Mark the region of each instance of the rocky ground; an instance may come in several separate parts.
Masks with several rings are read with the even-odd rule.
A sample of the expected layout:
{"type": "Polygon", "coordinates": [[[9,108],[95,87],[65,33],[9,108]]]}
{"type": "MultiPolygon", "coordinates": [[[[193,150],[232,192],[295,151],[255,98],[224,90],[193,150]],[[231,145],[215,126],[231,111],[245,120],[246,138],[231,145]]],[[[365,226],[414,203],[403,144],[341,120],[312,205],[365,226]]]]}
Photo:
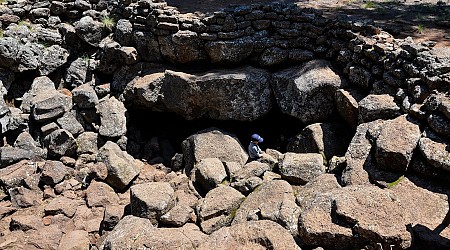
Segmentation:
{"type": "Polygon", "coordinates": [[[411,39],[398,39],[369,22],[351,17],[321,15],[321,11],[300,8],[295,4],[269,3],[235,7],[209,14],[185,14],[161,1],[130,1],[78,0],[74,1],[0,1],[0,93],[1,146],[0,151],[0,249],[392,249],[450,249],[450,91],[450,49],[433,42],[416,43],[411,39]],[[284,147],[273,148],[270,139],[261,144],[265,152],[261,160],[248,162],[247,147],[249,126],[253,130],[263,129],[269,133],[277,128],[295,133],[287,138],[279,138],[284,147]],[[209,122],[194,132],[186,127],[199,120],[209,122]],[[273,113],[296,120],[262,120],[273,113]],[[161,119],[154,113],[175,115],[177,119],[161,119]],[[239,122],[237,127],[224,126],[228,122],[239,122]],[[218,127],[208,126],[212,120],[218,127]]]}

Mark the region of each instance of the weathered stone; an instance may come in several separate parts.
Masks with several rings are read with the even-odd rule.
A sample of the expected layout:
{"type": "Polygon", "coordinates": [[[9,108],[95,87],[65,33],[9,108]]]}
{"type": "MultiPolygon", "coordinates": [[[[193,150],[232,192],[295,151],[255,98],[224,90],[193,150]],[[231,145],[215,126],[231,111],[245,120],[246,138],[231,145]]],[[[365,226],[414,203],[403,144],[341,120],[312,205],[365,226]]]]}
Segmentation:
{"type": "Polygon", "coordinates": [[[89,236],[87,231],[81,230],[74,230],[76,231],[71,231],[66,234],[63,235],[59,244],[58,249],[65,250],[88,250],[90,247],[90,241],[89,236]]]}
{"type": "Polygon", "coordinates": [[[40,249],[58,249],[59,243],[63,235],[63,231],[61,229],[59,225],[53,224],[55,225],[50,225],[40,230],[35,231],[33,230],[27,233],[27,244],[23,247],[26,249],[31,249],[35,248],[40,249]]]}
{"type": "Polygon", "coordinates": [[[1,147],[0,150],[0,166],[6,166],[11,164],[16,163],[22,160],[28,160],[32,158],[33,154],[33,152],[28,150],[12,147],[1,147]]]}
{"type": "Polygon", "coordinates": [[[70,156],[74,156],[77,149],[77,145],[75,140],[73,136],[69,131],[63,129],[59,129],[54,131],[48,135],[44,139],[44,145],[48,150],[48,154],[53,157],[70,156]]]}
{"type": "Polygon", "coordinates": [[[310,201],[316,197],[314,196],[326,193],[335,189],[342,188],[337,181],[336,177],[332,174],[322,174],[310,182],[305,185],[300,187],[293,192],[296,193],[296,201],[302,209],[308,206],[310,201]]]}
{"type": "Polygon", "coordinates": [[[67,177],[73,174],[73,172],[71,168],[65,166],[62,162],[58,161],[46,161],[42,169],[40,180],[43,184],[53,186],[61,182],[67,177]]]}
{"type": "Polygon", "coordinates": [[[187,30],[181,30],[170,36],[161,37],[160,36],[158,40],[159,42],[162,56],[170,61],[174,63],[187,63],[203,60],[207,59],[206,52],[203,50],[201,41],[198,37],[197,33],[187,30]]]}
{"type": "Polygon", "coordinates": [[[170,210],[174,205],[174,191],[169,183],[156,182],[150,183],[139,184],[131,187],[131,213],[136,216],[150,219],[151,222],[156,225],[161,216],[170,210]]]}
{"type": "Polygon", "coordinates": [[[323,162],[323,158],[321,154],[311,153],[293,153],[289,152],[285,154],[283,159],[280,163],[279,167],[281,176],[285,179],[295,184],[305,184],[310,181],[317,177],[325,172],[325,168],[323,162]]]}
{"type": "Polygon", "coordinates": [[[191,175],[191,180],[197,185],[203,189],[203,191],[207,192],[212,189],[217,187],[227,176],[224,165],[219,159],[215,158],[206,158],[201,160],[195,165],[191,175]]]}
{"type": "Polygon", "coordinates": [[[44,208],[45,214],[50,215],[63,214],[66,216],[70,218],[74,216],[78,206],[85,203],[81,200],[74,200],[67,198],[63,196],[61,196],[51,200],[44,208]]]}
{"type": "Polygon", "coordinates": [[[120,56],[125,64],[132,64],[137,63],[139,59],[137,50],[133,47],[121,47],[119,50],[119,52],[120,56]]]}
{"type": "Polygon", "coordinates": [[[136,160],[126,152],[121,150],[118,145],[108,140],[105,145],[101,147],[97,156],[97,161],[105,163],[108,170],[108,176],[106,177],[106,181],[111,187],[119,189],[123,189],[139,174],[140,170],[139,166],[139,162],[136,160]]]}
{"type": "Polygon", "coordinates": [[[234,188],[240,192],[245,195],[247,195],[253,191],[264,182],[263,181],[261,178],[254,176],[252,177],[245,178],[243,179],[239,179],[235,180],[233,179],[231,184],[229,185],[234,188]]]}
{"type": "Polygon", "coordinates": [[[22,187],[16,187],[8,189],[8,192],[11,199],[12,205],[17,208],[24,208],[34,206],[39,204],[42,199],[42,198],[41,194],[36,191],[32,190],[26,188],[21,186],[22,187]]]}
{"type": "Polygon", "coordinates": [[[261,66],[271,66],[283,63],[287,60],[289,56],[289,52],[286,50],[280,48],[274,47],[273,48],[269,48],[267,49],[261,54],[259,62],[261,66]]]}
{"type": "Polygon", "coordinates": [[[175,206],[165,214],[164,215],[160,217],[160,221],[164,224],[166,225],[180,227],[184,225],[188,222],[193,220],[193,216],[195,216],[194,210],[189,206],[185,205],[178,205],[178,204],[175,206]]]}
{"type": "Polygon", "coordinates": [[[185,159],[185,171],[189,174],[196,163],[205,158],[217,158],[223,162],[236,162],[242,165],[246,162],[248,157],[241,145],[234,135],[212,128],[207,130],[201,131],[185,139],[182,144],[183,155],[185,159]],[[221,147],[217,149],[216,145],[217,141],[221,141],[221,147]]]}
{"type": "Polygon", "coordinates": [[[97,105],[99,101],[95,91],[89,84],[82,84],[72,90],[73,97],[73,101],[78,107],[83,108],[93,108],[97,105]]]}
{"type": "Polygon", "coordinates": [[[46,157],[47,152],[43,149],[40,146],[33,138],[28,132],[21,132],[17,137],[14,143],[14,147],[25,150],[31,152],[31,157],[29,158],[33,161],[39,161],[45,159],[46,157]]]}
{"type": "Polygon", "coordinates": [[[428,162],[437,168],[443,169],[450,172],[450,154],[449,147],[450,143],[436,136],[431,137],[433,138],[422,137],[419,141],[419,149],[422,154],[428,162]]]}
{"type": "Polygon", "coordinates": [[[248,58],[251,54],[253,52],[254,42],[253,38],[249,37],[239,38],[234,40],[222,41],[214,41],[206,43],[205,46],[206,51],[211,59],[212,63],[219,63],[223,64],[228,63],[237,63],[242,61],[248,58]]]}
{"type": "Polygon", "coordinates": [[[39,71],[41,75],[48,75],[56,70],[62,66],[66,63],[69,56],[69,52],[65,49],[58,45],[52,45],[44,50],[42,58],[40,62],[39,71]]]}
{"type": "Polygon", "coordinates": [[[110,186],[105,183],[102,182],[92,181],[86,191],[86,195],[87,205],[90,207],[94,207],[101,206],[105,207],[109,205],[114,205],[119,203],[119,198],[118,196],[110,186]]]}
{"type": "Polygon", "coordinates": [[[127,131],[126,122],[126,109],[123,103],[119,101],[114,97],[105,100],[101,100],[97,106],[97,111],[100,115],[101,124],[99,130],[99,134],[103,136],[110,137],[119,137],[125,135],[127,131]]]}
{"type": "Polygon", "coordinates": [[[398,118],[385,122],[381,130],[381,132],[376,141],[375,155],[377,166],[383,169],[403,172],[406,171],[413,154],[413,150],[415,149],[421,134],[419,126],[408,120],[408,117],[404,116],[397,117],[398,118]]]}
{"type": "Polygon", "coordinates": [[[217,249],[223,250],[228,249],[266,249],[268,245],[275,250],[287,249],[298,250],[300,249],[290,234],[282,226],[272,221],[263,220],[259,221],[245,221],[239,224],[235,224],[230,227],[225,227],[215,232],[204,242],[196,249],[200,250],[217,249]]]}
{"type": "Polygon", "coordinates": [[[117,225],[124,215],[125,206],[123,205],[106,205],[105,208],[104,215],[102,223],[102,225],[105,229],[106,230],[111,230],[117,225]]]}
{"type": "Polygon", "coordinates": [[[42,221],[41,222],[41,218],[35,215],[15,215],[11,217],[10,228],[10,229],[15,230],[20,230],[24,231],[33,230],[38,230],[44,227],[44,225],[42,221]]]}
{"type": "Polygon", "coordinates": [[[89,61],[85,58],[77,58],[77,59],[71,62],[69,67],[68,67],[66,75],[64,79],[65,81],[73,86],[79,86],[85,84],[88,79],[89,78],[90,78],[92,74],[88,71],[89,61]]]}
{"type": "Polygon", "coordinates": [[[151,32],[133,31],[133,39],[136,45],[137,46],[135,46],[137,50],[139,55],[141,56],[142,60],[150,62],[156,62],[160,61],[162,57],[161,54],[157,36],[151,32]]]}
{"type": "Polygon", "coordinates": [[[207,193],[206,197],[199,200],[196,210],[199,217],[201,227],[203,232],[210,234],[215,231],[223,227],[230,225],[237,210],[242,202],[246,198],[242,194],[233,188],[226,186],[220,186],[207,193]]]}
{"type": "Polygon", "coordinates": [[[67,112],[61,117],[57,119],[57,123],[61,128],[66,130],[72,134],[72,135],[76,136],[84,131],[84,129],[83,127],[73,114],[69,112],[67,112]]]}
{"type": "Polygon", "coordinates": [[[57,91],[47,91],[45,92],[41,92],[31,99],[31,114],[34,120],[40,122],[50,120],[62,115],[66,112],[70,110],[72,106],[72,101],[71,97],[61,93],[57,91]]]}
{"type": "Polygon", "coordinates": [[[335,97],[337,109],[340,115],[352,128],[356,128],[358,124],[359,110],[358,102],[365,97],[356,90],[350,89],[346,90],[340,89],[336,91],[335,97]]]}
{"type": "Polygon", "coordinates": [[[394,98],[391,96],[386,94],[382,95],[373,95],[371,94],[364,98],[358,103],[359,109],[359,123],[363,123],[373,121],[379,119],[388,119],[397,117],[400,113],[400,109],[394,101],[394,98]]]}
{"type": "Polygon", "coordinates": [[[76,139],[77,145],[78,145],[77,149],[77,153],[78,155],[85,154],[94,154],[98,153],[98,134],[94,132],[82,132],[76,139]]]}
{"type": "Polygon", "coordinates": [[[98,46],[100,42],[103,37],[103,24],[100,22],[93,20],[93,18],[89,16],[84,16],[86,17],[82,17],[79,21],[75,22],[75,26],[74,26],[77,34],[82,40],[93,46],[98,47],[98,46]]]}
{"type": "Polygon", "coordinates": [[[446,136],[450,137],[450,119],[449,119],[442,115],[437,115],[433,114],[429,116],[428,116],[427,120],[430,127],[437,133],[442,136],[446,136]]]}
{"type": "Polygon", "coordinates": [[[35,164],[26,160],[24,160],[14,164],[0,169],[0,182],[4,188],[8,189],[10,188],[17,187],[25,185],[26,179],[30,177],[37,172],[37,164],[35,164]]]}
{"type": "Polygon", "coordinates": [[[295,198],[293,190],[290,184],[283,180],[264,181],[260,187],[247,196],[247,197],[236,212],[232,225],[240,224],[250,220],[269,220],[280,223],[282,225],[293,235],[298,235],[297,222],[300,211],[299,207],[295,204],[295,198]]]}
{"type": "Polygon", "coordinates": [[[334,99],[334,93],[342,84],[340,77],[331,69],[328,62],[321,60],[314,60],[304,64],[304,65],[291,68],[275,73],[273,76],[272,86],[276,100],[282,112],[299,119],[304,123],[311,123],[323,121],[330,119],[335,110],[334,99]]]}

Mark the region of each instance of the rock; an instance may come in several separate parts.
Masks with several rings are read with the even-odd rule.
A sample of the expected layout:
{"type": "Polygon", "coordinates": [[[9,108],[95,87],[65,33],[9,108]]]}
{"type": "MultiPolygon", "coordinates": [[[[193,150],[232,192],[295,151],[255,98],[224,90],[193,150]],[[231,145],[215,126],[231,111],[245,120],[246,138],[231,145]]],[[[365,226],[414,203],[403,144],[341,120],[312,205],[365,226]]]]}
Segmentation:
{"type": "Polygon", "coordinates": [[[47,149],[49,155],[54,157],[69,156],[74,156],[77,149],[77,145],[75,140],[73,136],[69,131],[63,129],[59,129],[54,131],[48,135],[44,139],[44,145],[47,149]]]}
{"type": "Polygon", "coordinates": [[[424,137],[420,138],[419,143],[419,149],[421,153],[428,162],[437,168],[447,170],[445,171],[450,171],[450,154],[449,147],[450,143],[447,141],[440,138],[436,136],[430,138],[424,137]]]}
{"type": "Polygon", "coordinates": [[[65,250],[86,250],[90,249],[90,241],[89,236],[87,231],[81,230],[74,230],[76,231],[71,231],[66,234],[63,235],[59,244],[58,249],[65,250]]]}
{"type": "Polygon", "coordinates": [[[66,83],[70,84],[72,86],[78,86],[82,85],[87,82],[92,75],[92,74],[89,70],[89,62],[87,58],[77,58],[77,59],[71,62],[64,79],[66,83]]]}
{"type": "Polygon", "coordinates": [[[269,164],[260,162],[258,161],[252,161],[250,162],[245,164],[244,167],[239,168],[237,171],[230,172],[230,179],[233,180],[241,180],[246,179],[252,177],[261,177],[263,176],[265,172],[273,170],[269,164]]]}
{"type": "Polygon", "coordinates": [[[94,89],[88,84],[82,84],[72,90],[73,97],[73,101],[78,107],[83,108],[94,108],[99,102],[97,95],[94,89]]]}
{"type": "Polygon", "coordinates": [[[150,219],[151,222],[156,225],[160,217],[169,211],[174,205],[174,191],[169,183],[155,182],[146,183],[135,185],[131,187],[131,214],[137,216],[150,219]]]}
{"type": "Polygon", "coordinates": [[[206,42],[205,49],[207,53],[210,58],[212,63],[226,64],[229,63],[237,63],[242,61],[248,58],[252,54],[254,46],[254,42],[253,38],[249,37],[244,37],[233,40],[217,41],[206,42]]]}
{"type": "Polygon", "coordinates": [[[116,28],[114,32],[114,40],[120,43],[121,46],[131,46],[133,37],[132,36],[133,26],[131,22],[129,20],[125,19],[121,19],[117,21],[116,28]]]}
{"type": "Polygon", "coordinates": [[[32,158],[33,154],[33,152],[26,150],[18,148],[12,147],[1,147],[0,150],[0,165],[3,167],[11,164],[16,163],[22,160],[28,160],[32,158]]]}
{"type": "Polygon", "coordinates": [[[106,178],[106,182],[112,187],[118,189],[123,189],[130,184],[133,179],[140,173],[139,164],[134,158],[124,151],[122,151],[118,145],[108,140],[103,147],[101,147],[97,156],[97,161],[105,163],[108,170],[108,175],[106,178]]]}
{"type": "Polygon", "coordinates": [[[441,136],[446,136],[450,138],[450,119],[442,115],[435,115],[433,114],[428,116],[427,120],[430,127],[441,136]]]}
{"type": "Polygon", "coordinates": [[[230,225],[237,210],[242,202],[246,198],[242,194],[233,188],[226,186],[219,186],[206,194],[205,198],[199,200],[196,210],[199,218],[200,226],[205,234],[210,234],[219,229],[226,226],[230,225]]]}
{"type": "Polygon", "coordinates": [[[359,108],[359,123],[363,123],[373,121],[379,119],[389,119],[394,118],[400,115],[400,109],[394,101],[394,98],[391,96],[386,94],[380,95],[375,95],[371,94],[362,99],[358,104],[359,108]]]}
{"type": "Polygon", "coordinates": [[[212,189],[217,187],[221,182],[227,178],[227,174],[225,168],[223,164],[219,159],[215,158],[206,158],[200,160],[195,166],[192,172],[191,179],[194,183],[194,185],[198,185],[206,193],[212,189]]]}
{"type": "Polygon", "coordinates": [[[50,92],[54,93],[55,89],[55,85],[53,81],[49,78],[46,76],[42,76],[40,77],[36,77],[33,81],[31,85],[31,88],[23,95],[23,99],[21,104],[20,109],[26,112],[26,113],[30,113],[31,111],[32,101],[34,97],[43,92],[50,92]]]}
{"type": "Polygon", "coordinates": [[[54,186],[59,183],[63,181],[67,176],[73,175],[73,170],[70,168],[65,166],[62,162],[58,161],[46,161],[43,167],[42,168],[42,174],[41,172],[40,182],[46,185],[54,186]]]}
{"type": "Polygon", "coordinates": [[[284,156],[279,166],[281,177],[295,184],[301,184],[303,185],[317,177],[325,172],[325,166],[324,168],[323,158],[321,154],[311,153],[295,153],[288,152],[284,156]]]}
{"type": "Polygon", "coordinates": [[[192,62],[199,61],[207,59],[206,53],[203,49],[203,45],[198,37],[198,34],[195,32],[187,30],[180,30],[170,36],[160,36],[158,39],[161,52],[163,58],[173,63],[178,64],[184,64],[192,62]]]}
{"type": "Polygon", "coordinates": [[[130,215],[126,215],[128,216],[123,217],[110,233],[106,237],[99,249],[102,250],[109,250],[132,249],[136,249],[148,247],[148,245],[143,245],[148,242],[148,237],[140,237],[143,235],[152,235],[155,229],[149,220],[145,218],[141,218],[130,215]]]}
{"type": "Polygon", "coordinates": [[[266,220],[262,220],[260,221],[245,221],[245,222],[220,229],[209,236],[207,240],[200,245],[197,249],[201,250],[216,249],[220,250],[231,249],[266,249],[268,245],[275,250],[287,249],[298,250],[300,249],[295,242],[292,236],[280,225],[274,222],[266,220]]]}
{"type": "Polygon", "coordinates": [[[412,157],[413,151],[416,147],[420,137],[421,133],[419,126],[408,120],[408,117],[404,116],[399,116],[399,117],[385,122],[380,134],[376,140],[375,157],[378,167],[387,170],[405,172],[412,157]]]}
{"type": "Polygon", "coordinates": [[[361,67],[357,66],[350,66],[349,71],[349,80],[354,84],[364,88],[370,88],[373,81],[372,76],[372,74],[367,70],[361,67]]]}
{"type": "Polygon", "coordinates": [[[75,26],[76,34],[84,41],[90,45],[95,46],[93,47],[98,47],[103,37],[103,26],[102,22],[94,21],[92,17],[88,16],[84,16],[86,17],[82,17],[79,21],[75,22],[75,26]]]}
{"type": "Polygon", "coordinates": [[[83,132],[84,130],[83,126],[80,123],[72,113],[68,112],[69,113],[66,113],[61,117],[57,119],[57,123],[61,128],[66,130],[72,134],[72,135],[76,136],[83,132]]]}
{"type": "Polygon", "coordinates": [[[210,128],[190,136],[182,142],[182,149],[185,160],[185,171],[189,174],[196,163],[205,158],[216,158],[223,162],[236,162],[242,165],[246,162],[248,157],[241,145],[234,135],[212,128],[210,128]],[[217,148],[215,145],[219,140],[221,143],[221,147],[217,148]]]}
{"type": "Polygon", "coordinates": [[[180,227],[186,224],[187,222],[191,221],[195,221],[192,219],[194,215],[195,216],[194,210],[190,207],[186,205],[175,205],[172,209],[167,212],[167,213],[160,217],[160,220],[163,224],[171,226],[180,227]]]}
{"type": "Polygon", "coordinates": [[[24,160],[19,162],[9,166],[0,169],[0,182],[5,189],[8,189],[25,185],[27,179],[32,177],[37,171],[37,164],[24,160]]]}
{"type": "Polygon", "coordinates": [[[31,190],[24,187],[15,187],[8,189],[8,191],[11,201],[14,207],[19,208],[24,208],[33,206],[38,205],[41,200],[42,200],[41,195],[36,191],[31,190]]]}
{"type": "Polygon", "coordinates": [[[119,49],[119,53],[124,63],[128,65],[132,64],[137,63],[139,59],[137,50],[133,47],[122,47],[119,49]]]}
{"type": "Polygon", "coordinates": [[[62,66],[66,63],[69,56],[69,52],[65,49],[63,48],[59,45],[52,45],[44,50],[41,61],[40,62],[39,71],[41,75],[49,75],[62,66]]]}
{"type": "Polygon", "coordinates": [[[356,90],[352,89],[338,89],[335,94],[336,107],[340,115],[352,128],[356,128],[358,124],[359,111],[359,107],[358,103],[364,98],[363,94],[356,90]]]}
{"type": "MultiPolygon", "coordinates": [[[[167,70],[165,72],[160,91],[158,96],[167,111],[177,113],[190,120],[202,117],[206,117],[218,120],[229,120],[252,121],[262,117],[268,113],[272,108],[272,104],[270,99],[271,93],[269,82],[269,75],[267,71],[250,67],[246,67],[233,70],[216,70],[201,74],[189,74],[167,70]]],[[[150,88],[151,92],[156,90],[150,88]]]]}
{"type": "Polygon", "coordinates": [[[253,191],[259,186],[261,185],[263,181],[261,178],[254,176],[253,177],[249,177],[244,179],[239,179],[236,181],[232,180],[234,181],[229,185],[234,188],[240,192],[245,195],[247,195],[253,191]]]}
{"type": "Polygon", "coordinates": [[[83,132],[76,138],[76,142],[78,146],[77,149],[77,155],[86,154],[97,154],[98,152],[98,134],[94,132],[83,132]]]}
{"type": "Polygon", "coordinates": [[[39,44],[33,43],[27,42],[29,43],[22,44],[18,39],[10,37],[5,37],[0,40],[0,59],[0,66],[2,67],[9,68],[16,72],[22,72],[30,70],[34,70],[38,68],[40,64],[40,59],[42,56],[43,46],[39,44]]]}
{"type": "Polygon", "coordinates": [[[86,197],[87,205],[90,207],[94,207],[101,206],[105,207],[109,205],[115,205],[119,203],[119,197],[111,187],[105,183],[102,182],[92,181],[86,191],[86,197]]]}
{"type": "Polygon", "coordinates": [[[100,119],[101,123],[99,130],[99,134],[103,136],[110,137],[119,137],[125,135],[127,131],[126,122],[126,109],[123,103],[119,101],[114,97],[104,100],[100,101],[97,107],[97,111],[100,115],[100,119]]]}
{"type": "Polygon", "coordinates": [[[274,94],[278,105],[282,112],[299,119],[304,123],[308,124],[327,120],[331,118],[335,111],[334,100],[334,94],[338,88],[343,84],[338,74],[334,73],[327,61],[319,60],[313,60],[301,66],[294,67],[278,72],[273,75],[272,85],[274,94]]]}
{"type": "Polygon", "coordinates": [[[283,63],[288,59],[289,55],[289,52],[290,51],[275,47],[272,47],[267,49],[261,54],[259,62],[261,66],[270,66],[277,65],[283,63]]]}
{"type": "Polygon", "coordinates": [[[70,218],[74,216],[78,206],[85,203],[81,200],[75,200],[67,198],[63,196],[61,196],[51,200],[44,208],[44,211],[46,215],[53,215],[62,214],[70,218]]]}
{"type": "Polygon", "coordinates": [[[344,127],[337,123],[316,123],[309,125],[303,129],[301,133],[295,136],[288,144],[287,149],[289,152],[304,153],[318,153],[325,157],[326,161],[330,159],[334,156],[340,156],[344,155],[351,139],[349,133],[344,127]]]}
{"type": "Polygon", "coordinates": [[[314,199],[316,195],[319,195],[323,193],[326,193],[335,189],[342,188],[337,181],[336,177],[332,174],[322,174],[315,179],[302,186],[295,190],[296,196],[296,201],[298,205],[302,208],[306,207],[312,199],[314,199]]]}
{"type": "Polygon", "coordinates": [[[17,137],[14,143],[14,147],[31,152],[31,157],[29,158],[33,161],[38,161],[42,160],[46,158],[46,151],[40,147],[40,146],[33,138],[28,132],[21,132],[17,137]]]}
{"type": "Polygon", "coordinates": [[[44,92],[41,92],[31,99],[31,115],[34,120],[38,122],[41,122],[50,120],[60,116],[71,109],[72,105],[72,101],[71,97],[61,93],[57,91],[48,91],[44,92]]]}
{"type": "Polygon", "coordinates": [[[44,227],[44,225],[42,221],[41,222],[41,218],[35,215],[14,215],[11,217],[10,228],[12,230],[20,230],[24,231],[33,230],[38,230],[44,227]]]}
{"type": "Polygon", "coordinates": [[[270,220],[281,224],[293,235],[298,235],[297,226],[297,220],[300,213],[300,209],[296,204],[293,190],[290,184],[283,180],[275,180],[263,182],[261,186],[247,196],[247,197],[242,203],[236,212],[235,217],[232,223],[233,226],[244,223],[250,220],[270,220]]]}
{"type": "Polygon", "coordinates": [[[102,225],[105,230],[113,230],[113,228],[117,225],[124,215],[125,206],[123,205],[106,205],[105,208],[104,215],[102,223],[102,225]]]}
{"type": "Polygon", "coordinates": [[[162,58],[158,41],[158,37],[151,32],[135,31],[133,31],[133,38],[135,45],[136,43],[135,47],[141,57],[143,61],[152,62],[157,62],[161,61],[162,58]]]}
{"type": "Polygon", "coordinates": [[[31,249],[35,248],[40,249],[58,249],[59,243],[63,235],[63,233],[59,225],[49,225],[37,231],[31,231],[28,235],[27,244],[24,249],[31,249]]]}

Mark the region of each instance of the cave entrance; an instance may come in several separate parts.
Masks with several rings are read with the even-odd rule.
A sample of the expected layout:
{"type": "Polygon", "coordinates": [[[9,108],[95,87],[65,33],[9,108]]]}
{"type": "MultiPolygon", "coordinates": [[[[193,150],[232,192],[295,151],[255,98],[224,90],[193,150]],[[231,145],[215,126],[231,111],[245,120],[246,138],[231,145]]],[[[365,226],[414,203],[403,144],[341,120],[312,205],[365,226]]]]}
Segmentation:
{"type": "Polygon", "coordinates": [[[242,121],[229,121],[215,120],[204,118],[192,120],[186,120],[179,115],[173,113],[161,112],[153,112],[141,109],[128,109],[128,126],[127,139],[133,143],[128,143],[128,150],[133,156],[151,161],[155,157],[162,156],[166,163],[176,153],[182,153],[181,145],[183,140],[199,131],[213,127],[235,135],[245,150],[249,142],[250,136],[254,133],[258,133],[264,138],[264,142],[260,145],[263,150],[270,148],[285,153],[288,139],[301,132],[305,125],[299,120],[283,113],[275,107],[268,114],[258,120],[246,122],[242,121]],[[155,152],[160,150],[159,155],[155,152]]]}

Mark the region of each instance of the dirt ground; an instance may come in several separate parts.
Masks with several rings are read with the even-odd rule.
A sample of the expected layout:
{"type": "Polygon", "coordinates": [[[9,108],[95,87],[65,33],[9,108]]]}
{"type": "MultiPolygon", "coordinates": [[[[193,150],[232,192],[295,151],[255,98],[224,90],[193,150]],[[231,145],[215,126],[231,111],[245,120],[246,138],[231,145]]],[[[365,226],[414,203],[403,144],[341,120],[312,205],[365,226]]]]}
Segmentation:
{"type": "MultiPolygon", "coordinates": [[[[323,10],[325,16],[331,17],[340,14],[346,14],[357,18],[373,20],[376,26],[380,27],[398,38],[412,37],[416,42],[425,41],[433,41],[437,42],[437,47],[450,47],[450,0],[343,0],[279,0],[279,2],[294,3],[301,7],[310,7],[323,10]]],[[[211,13],[227,7],[230,5],[248,5],[256,3],[266,3],[273,2],[273,0],[166,0],[170,6],[175,6],[181,13],[211,13]]]]}

